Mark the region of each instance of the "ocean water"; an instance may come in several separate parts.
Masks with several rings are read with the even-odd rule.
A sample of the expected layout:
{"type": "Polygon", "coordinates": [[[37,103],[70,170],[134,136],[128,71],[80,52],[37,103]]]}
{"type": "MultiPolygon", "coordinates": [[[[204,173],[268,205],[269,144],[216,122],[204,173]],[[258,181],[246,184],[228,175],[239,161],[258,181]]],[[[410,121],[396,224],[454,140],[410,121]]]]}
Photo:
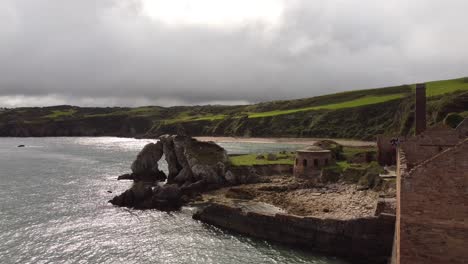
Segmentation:
{"type": "MultiPolygon", "coordinates": [[[[0,138],[0,263],[204,263],[314,263],[331,264],[346,263],[331,257],[326,257],[227,232],[191,219],[193,208],[187,207],[178,212],[167,213],[154,210],[140,211],[114,207],[106,201],[131,186],[129,181],[116,181],[117,176],[128,171],[131,163],[140,149],[152,140],[141,140],[109,137],[89,138],[64,138],[0,138]],[[25,144],[26,148],[17,148],[18,144],[25,144]]],[[[222,144],[231,153],[246,153],[258,151],[276,151],[284,149],[294,149],[299,146],[265,144],[237,143],[222,144]]],[[[162,170],[167,170],[167,165],[161,161],[162,170]]]]}

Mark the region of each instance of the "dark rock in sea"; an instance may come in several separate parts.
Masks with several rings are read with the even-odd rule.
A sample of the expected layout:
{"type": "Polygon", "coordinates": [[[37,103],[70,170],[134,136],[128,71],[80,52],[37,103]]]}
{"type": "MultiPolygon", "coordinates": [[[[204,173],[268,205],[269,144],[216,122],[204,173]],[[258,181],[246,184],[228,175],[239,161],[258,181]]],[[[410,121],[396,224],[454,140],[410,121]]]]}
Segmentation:
{"type": "Polygon", "coordinates": [[[166,200],[170,202],[179,202],[181,195],[182,197],[182,193],[179,187],[175,184],[167,184],[156,188],[155,189],[153,193],[154,198],[158,199],[159,200],[166,200]]]}
{"type": "Polygon", "coordinates": [[[18,147],[25,147],[25,145],[21,144],[21,145],[16,146],[18,147]]]}
{"type": "Polygon", "coordinates": [[[129,173],[118,176],[117,180],[134,180],[134,175],[132,174],[127,174],[129,173]]]}
{"type": "Polygon", "coordinates": [[[110,190],[106,191],[109,193],[112,193],[112,191],[110,190]]]}
{"type": "Polygon", "coordinates": [[[146,209],[173,210],[179,209],[182,204],[182,192],[178,186],[172,184],[154,187],[150,184],[142,182],[137,182],[128,190],[108,201],[114,205],[119,206],[140,209],[146,209]]]}

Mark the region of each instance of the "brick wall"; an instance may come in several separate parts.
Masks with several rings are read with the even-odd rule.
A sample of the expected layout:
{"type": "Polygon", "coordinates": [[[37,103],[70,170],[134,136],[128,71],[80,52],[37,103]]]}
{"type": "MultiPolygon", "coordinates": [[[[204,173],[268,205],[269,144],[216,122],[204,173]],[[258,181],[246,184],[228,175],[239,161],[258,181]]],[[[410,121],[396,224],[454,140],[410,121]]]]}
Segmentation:
{"type": "Polygon", "coordinates": [[[401,147],[404,151],[406,155],[407,163],[409,169],[443,151],[458,144],[464,137],[459,134],[456,130],[448,128],[445,126],[439,126],[437,127],[432,127],[421,134],[417,136],[405,138],[400,138],[401,142],[401,147]]]}
{"type": "Polygon", "coordinates": [[[399,156],[397,191],[396,254],[398,263],[405,264],[417,264],[422,263],[426,264],[451,263],[468,263],[468,210],[468,189],[467,185],[468,179],[468,138],[457,145],[439,153],[409,170],[405,168],[409,154],[404,152],[404,148],[400,149],[399,156]]]}

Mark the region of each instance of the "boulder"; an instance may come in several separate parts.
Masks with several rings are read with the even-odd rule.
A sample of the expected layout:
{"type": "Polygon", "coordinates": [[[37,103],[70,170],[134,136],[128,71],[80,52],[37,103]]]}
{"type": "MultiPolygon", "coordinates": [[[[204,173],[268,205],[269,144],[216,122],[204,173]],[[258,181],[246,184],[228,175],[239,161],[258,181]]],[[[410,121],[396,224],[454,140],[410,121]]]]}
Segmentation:
{"type": "Polygon", "coordinates": [[[257,160],[261,160],[265,159],[265,156],[261,154],[257,155],[256,158],[257,160]]]}
{"type": "Polygon", "coordinates": [[[129,173],[118,176],[117,180],[134,180],[134,174],[127,174],[129,173]]]}
{"type": "Polygon", "coordinates": [[[186,182],[191,182],[193,177],[193,175],[192,170],[188,167],[184,167],[173,180],[177,183],[182,183],[182,184],[186,182]]]}
{"type": "Polygon", "coordinates": [[[148,209],[153,208],[161,210],[174,210],[179,209],[182,203],[181,201],[182,193],[180,189],[177,185],[171,184],[153,187],[151,185],[141,182],[136,183],[128,190],[108,201],[114,205],[125,207],[141,209],[148,209]]]}
{"type": "Polygon", "coordinates": [[[194,195],[198,194],[202,192],[206,189],[206,182],[203,180],[202,180],[197,181],[197,182],[189,184],[188,183],[181,187],[181,190],[184,195],[194,195]]]}
{"type": "Polygon", "coordinates": [[[237,179],[236,175],[234,175],[231,171],[227,171],[225,174],[225,179],[228,184],[232,185],[236,185],[237,183],[237,179]]]}
{"type": "Polygon", "coordinates": [[[165,200],[171,202],[178,202],[182,195],[181,190],[177,184],[166,184],[155,189],[154,192],[154,198],[158,199],[159,200],[165,200]]]}
{"type": "Polygon", "coordinates": [[[276,154],[270,153],[267,155],[267,160],[270,161],[276,161],[278,159],[276,154]]]}

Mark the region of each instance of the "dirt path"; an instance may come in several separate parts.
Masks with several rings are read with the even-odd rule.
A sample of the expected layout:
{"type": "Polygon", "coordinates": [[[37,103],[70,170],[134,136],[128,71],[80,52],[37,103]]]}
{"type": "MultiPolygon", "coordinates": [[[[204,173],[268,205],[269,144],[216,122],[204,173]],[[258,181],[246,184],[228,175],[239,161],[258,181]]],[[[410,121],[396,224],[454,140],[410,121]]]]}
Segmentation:
{"type": "MultiPolygon", "coordinates": [[[[197,137],[195,138],[201,141],[212,141],[218,143],[233,143],[237,142],[252,143],[269,143],[292,144],[298,144],[311,145],[316,142],[326,138],[261,138],[239,137],[197,137]]],[[[376,146],[376,143],[373,141],[363,141],[347,139],[331,139],[345,146],[361,147],[370,146],[376,146]]]]}

